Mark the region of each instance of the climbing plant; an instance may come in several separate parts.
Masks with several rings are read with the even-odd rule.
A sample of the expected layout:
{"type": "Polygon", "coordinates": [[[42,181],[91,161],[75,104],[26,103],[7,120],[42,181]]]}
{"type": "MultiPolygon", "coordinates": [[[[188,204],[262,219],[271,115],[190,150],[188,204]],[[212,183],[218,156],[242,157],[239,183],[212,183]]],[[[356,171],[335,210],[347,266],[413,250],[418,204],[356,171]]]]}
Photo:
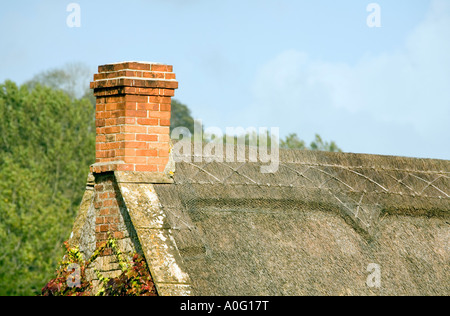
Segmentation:
{"type": "Polygon", "coordinates": [[[142,256],[136,253],[133,256],[131,261],[126,260],[118,247],[115,239],[110,237],[107,241],[94,251],[92,255],[88,260],[84,260],[82,255],[78,248],[69,246],[67,242],[63,243],[67,251],[56,272],[56,276],[45,285],[42,289],[41,296],[156,296],[157,292],[145,260],[142,256]],[[118,261],[121,273],[118,277],[110,278],[104,277],[99,271],[94,269],[100,284],[95,291],[92,280],[88,280],[86,273],[89,268],[91,268],[94,262],[103,252],[106,248],[111,248],[118,261]]]}

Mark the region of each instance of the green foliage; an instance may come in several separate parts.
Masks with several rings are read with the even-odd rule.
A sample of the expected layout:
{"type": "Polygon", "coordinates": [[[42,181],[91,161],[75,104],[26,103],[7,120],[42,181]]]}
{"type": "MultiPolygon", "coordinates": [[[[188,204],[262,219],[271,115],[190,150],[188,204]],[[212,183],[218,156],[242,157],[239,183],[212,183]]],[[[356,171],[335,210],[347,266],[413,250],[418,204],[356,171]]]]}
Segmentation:
{"type": "MultiPolygon", "coordinates": [[[[247,131],[243,134],[235,135],[229,135],[225,134],[223,137],[223,143],[236,145],[240,144],[244,144],[247,146],[254,146],[258,147],[263,144],[268,147],[272,147],[272,141],[275,140],[274,146],[276,146],[276,139],[271,137],[272,136],[268,129],[264,132],[258,132],[255,130],[253,131],[247,131]]],[[[209,142],[214,141],[214,137],[210,135],[204,134],[204,141],[209,142]]]]}
{"type": "Polygon", "coordinates": [[[37,74],[30,80],[25,83],[30,89],[34,89],[38,84],[58,90],[62,90],[63,91],[72,98],[84,98],[90,95],[93,97],[91,90],[89,87],[89,83],[92,78],[92,73],[88,66],[82,63],[68,63],[61,67],[48,70],[37,74]]]}
{"type": "Polygon", "coordinates": [[[325,151],[336,152],[342,152],[342,151],[337,145],[334,141],[328,142],[324,142],[320,136],[321,135],[316,134],[315,137],[315,139],[312,143],[311,141],[310,148],[312,150],[325,151]]]}
{"type": "Polygon", "coordinates": [[[131,262],[126,261],[123,255],[117,246],[116,240],[110,237],[102,246],[96,249],[91,257],[87,260],[83,261],[82,255],[77,248],[73,248],[69,247],[67,242],[64,243],[66,249],[66,253],[63,260],[59,263],[59,268],[56,272],[56,277],[48,282],[42,289],[41,296],[90,296],[94,295],[99,296],[153,296],[157,295],[155,286],[149,272],[148,267],[144,258],[138,254],[134,254],[131,262]],[[92,282],[87,280],[86,272],[97,258],[106,248],[111,248],[116,256],[122,273],[118,277],[112,278],[105,278],[99,271],[95,271],[100,282],[100,288],[95,294],[92,282]],[[72,264],[76,264],[79,268],[79,276],[73,273],[72,264]],[[78,284],[67,282],[74,279],[74,274],[78,278],[78,284]]]}
{"type": "Polygon", "coordinates": [[[323,141],[320,135],[316,134],[314,141],[311,142],[309,147],[306,146],[304,141],[300,139],[296,133],[292,133],[285,137],[285,139],[280,141],[280,147],[288,149],[305,149],[321,151],[338,152],[343,152],[337,145],[334,141],[328,142],[323,141]]]}
{"type": "Polygon", "coordinates": [[[59,246],[71,230],[75,214],[81,200],[89,165],[93,162],[95,137],[94,111],[90,103],[86,100],[71,99],[67,94],[38,84],[31,90],[26,85],[19,87],[9,80],[0,85],[0,275],[0,295],[33,295],[37,293],[61,257],[61,250],[59,246]]]}
{"type": "Polygon", "coordinates": [[[171,113],[170,132],[177,127],[184,127],[188,128],[192,135],[194,135],[194,120],[192,116],[189,108],[184,104],[172,98],[171,107],[171,113]]]}
{"type": "Polygon", "coordinates": [[[100,296],[157,296],[156,289],[148,269],[145,259],[137,254],[134,254],[132,261],[127,267],[126,269],[122,269],[122,274],[118,277],[109,279],[103,281],[103,287],[101,291],[96,294],[100,296]]]}
{"type": "Polygon", "coordinates": [[[294,133],[290,133],[292,134],[287,135],[285,139],[280,141],[280,146],[281,148],[296,149],[306,149],[305,143],[304,141],[299,139],[298,135],[294,133]]]}
{"type": "Polygon", "coordinates": [[[59,263],[59,267],[56,271],[56,277],[48,282],[41,290],[41,296],[87,296],[91,295],[93,286],[92,283],[87,281],[86,274],[86,268],[98,257],[99,251],[96,251],[88,261],[83,261],[82,255],[77,248],[70,248],[67,242],[63,242],[66,249],[66,253],[63,260],[59,263]],[[79,267],[79,273],[76,277],[80,278],[78,286],[74,286],[76,282],[74,275],[74,268],[70,269],[72,264],[77,264],[79,267]],[[73,283],[71,284],[68,282],[70,279],[73,283]]]}

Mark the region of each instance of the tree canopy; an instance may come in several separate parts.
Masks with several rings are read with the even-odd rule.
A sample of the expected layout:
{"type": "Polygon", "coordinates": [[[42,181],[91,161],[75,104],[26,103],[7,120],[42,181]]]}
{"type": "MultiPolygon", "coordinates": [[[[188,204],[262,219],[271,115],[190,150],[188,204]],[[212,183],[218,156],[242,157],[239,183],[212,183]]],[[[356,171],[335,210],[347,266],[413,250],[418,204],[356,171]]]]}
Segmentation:
{"type": "Polygon", "coordinates": [[[194,120],[192,116],[191,111],[186,105],[175,99],[172,99],[171,106],[171,114],[170,131],[177,127],[184,127],[188,128],[192,136],[194,133],[194,120]]]}
{"type": "Polygon", "coordinates": [[[62,251],[61,244],[68,236],[83,193],[89,165],[94,161],[95,137],[94,110],[88,100],[71,99],[66,93],[37,84],[31,91],[26,85],[19,87],[14,82],[6,81],[0,88],[0,167],[0,285],[0,295],[28,295],[38,293],[55,268],[62,251]]]}
{"type": "Polygon", "coordinates": [[[301,140],[296,133],[292,133],[287,135],[284,139],[280,140],[280,147],[288,149],[305,149],[321,151],[342,152],[342,151],[337,145],[334,141],[328,142],[323,140],[321,136],[318,134],[315,135],[315,139],[310,143],[309,148],[306,144],[305,141],[301,140]]]}

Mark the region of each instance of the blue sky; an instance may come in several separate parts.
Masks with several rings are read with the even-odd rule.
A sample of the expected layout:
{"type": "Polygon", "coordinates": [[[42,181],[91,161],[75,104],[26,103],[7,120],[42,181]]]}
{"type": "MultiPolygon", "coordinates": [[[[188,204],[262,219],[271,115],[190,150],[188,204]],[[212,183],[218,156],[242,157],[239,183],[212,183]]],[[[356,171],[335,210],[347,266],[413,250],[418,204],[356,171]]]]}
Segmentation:
{"type": "Polygon", "coordinates": [[[22,83],[41,71],[62,66],[69,62],[84,62],[95,72],[97,65],[128,60],[163,62],[173,65],[180,85],[175,97],[190,107],[195,118],[202,119],[205,126],[229,127],[280,127],[281,137],[294,132],[309,143],[317,132],[326,140],[334,140],[344,151],[433,158],[450,159],[450,0],[416,0],[376,1],[380,7],[381,28],[367,27],[367,5],[375,1],[355,0],[278,1],[270,0],[243,0],[239,1],[191,0],[105,1],[21,0],[5,2],[0,10],[0,83],[7,79],[22,83]],[[66,6],[72,2],[79,3],[81,10],[81,28],[68,28],[66,6]]]}

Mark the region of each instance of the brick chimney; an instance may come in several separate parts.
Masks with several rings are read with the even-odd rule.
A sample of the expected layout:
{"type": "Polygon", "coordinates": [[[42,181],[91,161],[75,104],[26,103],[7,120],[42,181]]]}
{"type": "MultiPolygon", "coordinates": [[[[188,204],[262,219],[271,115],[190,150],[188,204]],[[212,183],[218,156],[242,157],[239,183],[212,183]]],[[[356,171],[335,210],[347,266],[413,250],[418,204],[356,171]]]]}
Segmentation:
{"type": "Polygon", "coordinates": [[[172,66],[155,63],[139,62],[123,62],[99,66],[91,86],[96,97],[96,163],[91,166],[91,172],[98,173],[113,171],[130,171],[163,172],[169,160],[169,145],[170,137],[169,133],[171,112],[171,98],[178,86],[172,66]]]}

